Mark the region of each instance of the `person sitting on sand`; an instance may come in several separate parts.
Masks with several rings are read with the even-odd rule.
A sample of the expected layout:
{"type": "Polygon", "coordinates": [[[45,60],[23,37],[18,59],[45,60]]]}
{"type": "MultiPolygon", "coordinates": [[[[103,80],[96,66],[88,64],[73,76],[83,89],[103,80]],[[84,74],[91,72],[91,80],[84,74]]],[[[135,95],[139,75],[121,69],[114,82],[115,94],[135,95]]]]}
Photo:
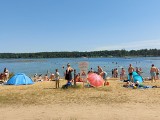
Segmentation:
{"type": "Polygon", "coordinates": [[[76,82],[83,82],[83,81],[80,76],[80,73],[78,73],[75,78],[76,80],[76,82]]]}
{"type": "Polygon", "coordinates": [[[129,81],[127,81],[126,84],[123,85],[123,87],[127,87],[127,88],[131,86],[131,82],[129,81]]]}
{"type": "Polygon", "coordinates": [[[41,73],[38,77],[37,82],[39,82],[44,81],[42,79],[42,75],[41,73]]]}
{"type": "Polygon", "coordinates": [[[94,71],[92,67],[90,70],[91,73],[94,73],[94,71]]]}
{"type": "Polygon", "coordinates": [[[154,80],[156,83],[156,73],[157,69],[154,65],[153,63],[150,70],[151,78],[152,83],[154,80]]]}
{"type": "Polygon", "coordinates": [[[34,82],[38,81],[37,80],[37,72],[34,76],[34,82]]]}
{"type": "Polygon", "coordinates": [[[52,81],[54,80],[54,73],[51,73],[50,78],[49,77],[50,81],[52,81]]]}
{"type": "Polygon", "coordinates": [[[46,74],[45,73],[44,80],[45,81],[49,81],[48,75],[46,74]]]}

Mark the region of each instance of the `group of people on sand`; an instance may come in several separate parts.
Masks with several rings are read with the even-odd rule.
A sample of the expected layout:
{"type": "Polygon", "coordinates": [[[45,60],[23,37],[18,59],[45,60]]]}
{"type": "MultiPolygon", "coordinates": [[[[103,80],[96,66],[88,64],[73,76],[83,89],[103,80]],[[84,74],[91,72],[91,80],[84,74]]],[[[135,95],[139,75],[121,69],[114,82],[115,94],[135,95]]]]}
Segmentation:
{"type": "MultiPolygon", "coordinates": [[[[119,69],[115,68],[113,69],[112,70],[112,77],[114,78],[118,78],[118,70],[119,69]]],[[[120,75],[121,77],[121,74],[120,75]]]]}
{"type": "MultiPolygon", "coordinates": [[[[135,67],[135,68],[131,65],[133,64],[129,64],[128,71],[128,75],[127,74],[125,69],[123,68],[121,68],[120,75],[120,80],[123,80],[128,79],[127,75],[128,77],[129,75],[129,79],[132,81],[133,81],[133,74],[131,73],[135,72],[139,75],[142,76],[143,70],[142,72],[142,68],[135,67]]],[[[151,79],[150,77],[151,82],[153,82],[159,79],[159,74],[160,70],[156,67],[154,66],[156,65],[152,64],[150,69],[150,73],[151,79]]],[[[112,77],[114,78],[118,78],[118,69],[116,68],[114,69],[112,69],[112,77]]]]}
{"type": "Polygon", "coordinates": [[[7,68],[4,68],[3,72],[0,74],[0,81],[1,79],[4,83],[5,82],[9,79],[9,74],[10,76],[9,71],[7,68]]]}
{"type": "MultiPolygon", "coordinates": [[[[118,78],[118,74],[120,76],[120,80],[122,80],[126,79],[126,70],[123,68],[121,68],[120,75],[118,69],[116,68],[114,69],[112,69],[112,77],[114,78],[118,78]]],[[[131,78],[132,76],[132,72],[135,71],[134,67],[130,64],[128,69],[128,73],[131,78]]],[[[136,66],[136,71],[140,76],[142,72],[142,69],[137,67],[136,66]]]]}
{"type": "MultiPolygon", "coordinates": [[[[106,85],[107,79],[107,74],[108,76],[107,72],[102,69],[102,67],[98,66],[97,67],[97,71],[94,71],[92,67],[90,69],[88,72],[88,74],[91,73],[95,73],[99,75],[103,78],[104,82],[104,85],[106,85]]],[[[81,76],[79,72],[76,76],[76,82],[83,82],[83,79],[81,79],[81,76]]]]}
{"type": "MultiPolygon", "coordinates": [[[[67,68],[65,72],[65,80],[67,80],[67,83],[66,84],[61,87],[63,88],[68,88],[68,86],[71,86],[73,81],[72,73],[74,70],[70,65],[68,62],[67,67],[67,68]]],[[[88,72],[88,74],[91,73],[96,73],[101,76],[104,80],[104,82],[105,80],[104,85],[106,85],[107,77],[107,73],[99,66],[97,66],[97,71],[95,71],[91,68],[88,72]]],[[[81,79],[81,75],[79,72],[75,77],[76,82],[84,82],[82,78],[81,79]]]]}
{"type": "Polygon", "coordinates": [[[55,88],[59,88],[60,86],[59,87],[60,74],[58,70],[59,69],[55,69],[55,73],[51,73],[50,77],[48,77],[48,74],[45,74],[45,76],[43,78],[41,73],[40,75],[35,74],[34,77],[34,82],[38,82],[47,81],[55,81],[55,88]]]}
{"type": "MultiPolygon", "coordinates": [[[[155,65],[153,64],[152,64],[150,69],[151,82],[156,82],[156,80],[158,80],[159,79],[159,72],[160,70],[157,67],[155,67],[155,65]]],[[[131,74],[134,70],[133,66],[130,64],[129,68],[128,68],[128,70],[130,74],[130,77],[132,79],[132,74],[131,74]],[[130,73],[131,72],[131,73],[130,73]]],[[[136,67],[136,70],[135,71],[141,76],[142,70],[141,69],[139,69],[136,67]]]]}
{"type": "MultiPolygon", "coordinates": [[[[133,80],[133,72],[137,72],[141,77],[142,72],[143,73],[141,68],[136,67],[135,69],[132,65],[133,64],[129,64],[128,71],[128,75],[125,69],[123,68],[121,68],[120,75],[120,80],[124,80],[129,77],[130,81],[130,82],[134,83],[133,80]]],[[[58,69],[57,70],[56,68],[55,73],[51,73],[49,77],[48,78],[48,74],[46,74],[42,79],[42,75],[39,75],[38,78],[35,74],[35,81],[55,81],[55,87],[57,88],[61,87],[59,85],[60,76],[60,72],[59,74],[58,69]]],[[[61,86],[63,87],[67,87],[71,85],[74,79],[72,76],[74,70],[68,62],[66,69],[64,68],[64,67],[63,65],[63,70],[65,69],[64,74],[64,77],[66,81],[67,81],[65,85],[61,86]]],[[[91,73],[96,73],[101,76],[104,80],[104,85],[106,85],[107,79],[107,72],[102,69],[102,67],[98,66],[97,67],[97,71],[94,71],[91,67],[89,71],[88,70],[88,74],[91,73]]],[[[158,78],[159,80],[158,74],[159,76],[159,69],[152,64],[150,71],[151,77],[152,82],[157,80],[158,78]]],[[[76,82],[83,82],[83,78],[82,80],[81,77],[80,73],[79,73],[75,76],[76,82]]],[[[114,69],[114,71],[112,71],[113,76],[111,76],[117,78],[118,76],[118,69],[114,69]]]]}
{"type": "MultiPolygon", "coordinates": [[[[122,86],[125,87],[132,87],[134,89],[138,88],[136,87],[141,88],[149,88],[149,86],[146,86],[141,83],[144,81],[142,76],[141,75],[143,73],[141,68],[136,67],[135,69],[132,65],[133,64],[129,64],[128,70],[128,74],[129,78],[126,80],[123,81],[127,83],[122,86]],[[135,80],[133,78],[133,74],[136,74],[132,72],[136,72],[139,76],[141,76],[142,80],[143,81],[135,80]]],[[[153,82],[159,79],[159,75],[158,77],[159,73],[159,69],[158,68],[153,65],[155,64],[152,64],[150,70],[151,82],[153,82]]],[[[150,86],[150,87],[154,88],[152,87],[158,87],[156,86],[150,86]]]]}
{"type": "MultiPolygon", "coordinates": [[[[134,81],[133,78],[133,72],[135,72],[139,75],[141,76],[141,73],[143,73],[141,68],[139,69],[138,70],[137,66],[135,70],[134,68],[131,63],[128,68],[128,70],[129,80],[127,80],[127,84],[124,85],[124,87],[126,87],[130,86],[134,88],[140,87],[144,87],[143,84],[138,81],[134,81]]],[[[159,79],[159,69],[157,67],[156,68],[154,64],[152,64],[150,70],[151,82],[157,82],[155,81],[159,79]]]]}
{"type": "MultiPolygon", "coordinates": [[[[59,69],[55,69],[55,72],[50,74],[50,75],[48,78],[48,74],[44,74],[46,75],[42,77],[42,74],[39,75],[39,77],[36,73],[34,76],[34,80],[35,82],[44,81],[55,81],[55,88],[59,88],[60,86],[60,74],[58,70],[59,69]]],[[[66,70],[64,74],[65,78],[67,81],[67,83],[65,84],[69,85],[70,84],[71,86],[72,76],[73,68],[71,67],[69,63],[68,62],[66,70]]]]}

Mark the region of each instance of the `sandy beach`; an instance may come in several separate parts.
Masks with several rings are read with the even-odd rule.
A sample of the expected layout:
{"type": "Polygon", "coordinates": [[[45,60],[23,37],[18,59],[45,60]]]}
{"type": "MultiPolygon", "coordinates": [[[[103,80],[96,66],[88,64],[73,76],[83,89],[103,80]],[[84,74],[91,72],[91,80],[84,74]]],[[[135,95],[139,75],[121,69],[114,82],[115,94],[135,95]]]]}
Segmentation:
{"type": "MultiPolygon", "coordinates": [[[[0,88],[1,93],[0,98],[0,110],[1,114],[0,119],[7,120],[91,120],[95,120],[99,119],[104,120],[136,120],[134,119],[143,120],[155,120],[160,119],[159,110],[160,112],[160,98],[159,100],[160,92],[160,88],[138,89],[126,88],[122,87],[124,83],[117,79],[113,79],[109,79],[110,85],[97,88],[82,88],[81,83],[77,83],[79,87],[75,88],[64,89],[58,88],[60,89],[55,89],[55,82],[38,82],[33,85],[19,86],[7,86],[1,85],[0,88]]],[[[144,82],[145,85],[160,86],[160,82],[152,83],[149,80],[144,82]]],[[[67,81],[61,79],[61,86],[67,81]]]]}

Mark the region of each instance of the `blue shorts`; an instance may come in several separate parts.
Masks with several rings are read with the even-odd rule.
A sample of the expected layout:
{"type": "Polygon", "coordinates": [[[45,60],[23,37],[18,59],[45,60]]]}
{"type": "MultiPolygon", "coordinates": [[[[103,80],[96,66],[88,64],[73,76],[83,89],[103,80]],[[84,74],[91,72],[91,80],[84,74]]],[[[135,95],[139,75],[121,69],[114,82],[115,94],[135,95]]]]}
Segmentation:
{"type": "Polygon", "coordinates": [[[151,73],[151,77],[155,77],[156,76],[156,72],[151,72],[150,75],[151,73]]]}

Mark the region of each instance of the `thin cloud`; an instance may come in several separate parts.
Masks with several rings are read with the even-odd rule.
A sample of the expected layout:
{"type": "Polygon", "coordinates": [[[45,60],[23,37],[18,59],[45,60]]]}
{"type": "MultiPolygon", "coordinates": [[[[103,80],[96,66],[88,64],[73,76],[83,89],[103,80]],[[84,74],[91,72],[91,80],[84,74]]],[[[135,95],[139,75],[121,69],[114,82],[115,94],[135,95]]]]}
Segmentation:
{"type": "Polygon", "coordinates": [[[143,41],[137,41],[139,42],[135,41],[127,43],[119,43],[114,45],[110,45],[102,47],[97,48],[96,50],[118,50],[122,49],[131,50],[146,49],[154,49],[155,48],[160,49],[160,40],[147,40],[143,41]]]}

